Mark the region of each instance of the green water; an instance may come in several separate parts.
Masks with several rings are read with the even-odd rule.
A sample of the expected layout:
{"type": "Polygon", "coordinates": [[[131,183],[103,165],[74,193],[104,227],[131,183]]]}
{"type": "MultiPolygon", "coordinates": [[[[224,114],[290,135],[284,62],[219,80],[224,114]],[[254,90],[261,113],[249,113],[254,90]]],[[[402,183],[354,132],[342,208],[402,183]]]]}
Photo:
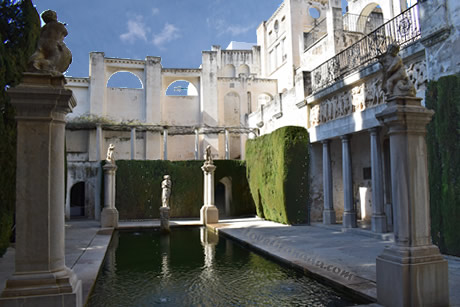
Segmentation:
{"type": "Polygon", "coordinates": [[[170,235],[161,235],[158,230],[144,230],[140,232],[116,232],[113,238],[94,288],[90,296],[87,306],[152,306],[156,305],[167,306],[349,306],[353,303],[331,289],[313,280],[294,270],[283,267],[258,255],[228,239],[220,237],[201,228],[173,228],[170,235]]]}

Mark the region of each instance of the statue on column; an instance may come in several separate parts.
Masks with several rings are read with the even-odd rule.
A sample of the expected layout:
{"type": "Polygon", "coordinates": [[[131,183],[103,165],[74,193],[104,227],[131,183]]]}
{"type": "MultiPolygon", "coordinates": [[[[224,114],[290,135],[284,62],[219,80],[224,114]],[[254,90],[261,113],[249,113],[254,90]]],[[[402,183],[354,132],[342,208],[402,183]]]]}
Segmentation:
{"type": "Polygon", "coordinates": [[[115,146],[112,144],[110,144],[108,148],[107,153],[106,162],[111,164],[115,164],[114,150],[115,146]]]}
{"type": "Polygon", "coordinates": [[[169,201],[171,193],[172,183],[172,182],[169,175],[166,175],[163,177],[164,179],[161,184],[162,192],[162,207],[169,207],[169,201]]]}
{"type": "Polygon", "coordinates": [[[394,97],[416,97],[416,91],[405,70],[405,67],[401,58],[398,54],[400,49],[397,44],[390,44],[388,47],[387,52],[379,57],[379,61],[383,68],[382,88],[385,94],[387,99],[394,97]]]}
{"type": "Polygon", "coordinates": [[[205,165],[212,165],[213,163],[211,151],[211,145],[208,145],[206,148],[205,154],[204,157],[205,161],[205,165]]]}
{"type": "Polygon", "coordinates": [[[50,73],[53,75],[62,75],[62,73],[66,71],[72,61],[72,56],[71,52],[64,43],[64,39],[68,34],[65,24],[58,22],[56,12],[51,10],[47,10],[40,14],[45,24],[41,29],[41,31],[36,50],[29,59],[29,72],[43,72],[50,73]]]}

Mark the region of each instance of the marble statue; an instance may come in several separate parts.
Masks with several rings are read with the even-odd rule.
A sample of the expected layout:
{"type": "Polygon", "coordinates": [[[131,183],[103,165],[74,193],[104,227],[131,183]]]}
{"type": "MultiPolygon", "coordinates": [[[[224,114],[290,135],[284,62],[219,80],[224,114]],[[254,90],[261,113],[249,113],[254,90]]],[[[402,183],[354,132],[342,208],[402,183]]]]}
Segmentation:
{"type": "Polygon", "coordinates": [[[161,184],[162,192],[162,207],[169,207],[169,201],[171,193],[172,183],[172,182],[169,175],[166,175],[163,177],[164,179],[161,184]]]}
{"type": "Polygon", "coordinates": [[[43,72],[50,73],[54,75],[62,75],[62,73],[66,71],[72,61],[72,56],[71,52],[64,43],[64,39],[68,34],[65,24],[58,22],[56,12],[50,10],[46,10],[41,15],[45,24],[41,29],[40,36],[37,44],[37,48],[30,58],[28,70],[31,72],[43,72]]]}
{"type": "Polygon", "coordinates": [[[383,73],[382,88],[387,98],[396,97],[414,97],[416,93],[415,89],[408,76],[406,72],[405,67],[401,58],[398,54],[400,49],[398,45],[394,44],[390,44],[386,53],[379,57],[379,61],[383,68],[383,73]]]}
{"type": "Polygon", "coordinates": [[[205,154],[204,157],[205,160],[205,164],[213,164],[212,156],[211,151],[211,147],[209,144],[206,148],[205,154]]]}
{"type": "Polygon", "coordinates": [[[107,153],[106,162],[113,164],[115,164],[114,150],[115,146],[112,144],[110,144],[108,148],[107,153]]]}

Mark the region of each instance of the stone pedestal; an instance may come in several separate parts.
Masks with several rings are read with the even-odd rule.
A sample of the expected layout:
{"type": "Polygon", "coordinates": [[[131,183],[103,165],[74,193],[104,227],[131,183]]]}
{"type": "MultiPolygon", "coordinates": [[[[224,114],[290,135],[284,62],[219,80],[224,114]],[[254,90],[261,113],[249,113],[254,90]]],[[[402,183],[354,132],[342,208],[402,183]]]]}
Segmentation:
{"type": "Polygon", "coordinates": [[[216,166],[212,164],[205,163],[202,167],[204,174],[204,204],[200,211],[200,220],[203,225],[209,224],[218,223],[219,214],[217,208],[214,204],[215,199],[214,198],[214,173],[216,166]]]}
{"type": "Polygon", "coordinates": [[[33,73],[25,73],[22,84],[7,91],[16,110],[17,130],[16,216],[16,239],[15,272],[7,281],[0,299],[0,306],[82,306],[81,283],[71,269],[65,266],[64,181],[64,167],[65,115],[71,112],[76,103],[71,90],[64,89],[65,77],[33,73]]]}
{"type": "Polygon", "coordinates": [[[170,218],[170,207],[160,207],[160,228],[162,232],[170,232],[169,222],[170,218]]]}
{"type": "Polygon", "coordinates": [[[376,261],[377,277],[377,295],[379,303],[386,306],[448,306],[449,302],[448,271],[447,262],[440,253],[438,248],[431,243],[430,222],[429,194],[426,145],[425,141],[426,125],[431,119],[433,111],[423,108],[420,103],[421,99],[414,97],[398,97],[390,100],[387,108],[375,116],[389,128],[392,184],[392,199],[394,208],[395,228],[395,244],[386,248],[376,261]]]}
{"type": "Polygon", "coordinates": [[[117,210],[115,207],[116,186],[115,188],[116,177],[115,177],[117,166],[113,163],[107,163],[103,166],[104,174],[104,206],[103,210],[101,214],[101,227],[118,227],[118,223],[119,215],[117,210]]]}

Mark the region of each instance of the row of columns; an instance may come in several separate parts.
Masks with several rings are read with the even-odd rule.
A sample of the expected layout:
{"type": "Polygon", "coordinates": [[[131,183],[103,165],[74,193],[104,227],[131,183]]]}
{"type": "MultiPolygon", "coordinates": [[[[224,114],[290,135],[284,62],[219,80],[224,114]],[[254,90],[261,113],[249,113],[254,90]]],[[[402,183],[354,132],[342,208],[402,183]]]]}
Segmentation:
{"type": "MultiPolygon", "coordinates": [[[[379,137],[379,126],[369,129],[371,141],[371,163],[372,185],[372,202],[373,206],[372,219],[372,229],[374,232],[383,233],[387,231],[386,222],[386,217],[384,211],[383,182],[382,155],[379,137]]],[[[345,135],[341,137],[342,147],[342,166],[343,182],[344,204],[344,209],[342,221],[344,228],[353,228],[357,227],[357,223],[356,212],[354,207],[353,186],[350,135],[345,135]]],[[[333,193],[330,140],[325,140],[322,142],[323,148],[323,179],[324,199],[323,224],[336,224],[336,217],[333,205],[333,193]]]]}

